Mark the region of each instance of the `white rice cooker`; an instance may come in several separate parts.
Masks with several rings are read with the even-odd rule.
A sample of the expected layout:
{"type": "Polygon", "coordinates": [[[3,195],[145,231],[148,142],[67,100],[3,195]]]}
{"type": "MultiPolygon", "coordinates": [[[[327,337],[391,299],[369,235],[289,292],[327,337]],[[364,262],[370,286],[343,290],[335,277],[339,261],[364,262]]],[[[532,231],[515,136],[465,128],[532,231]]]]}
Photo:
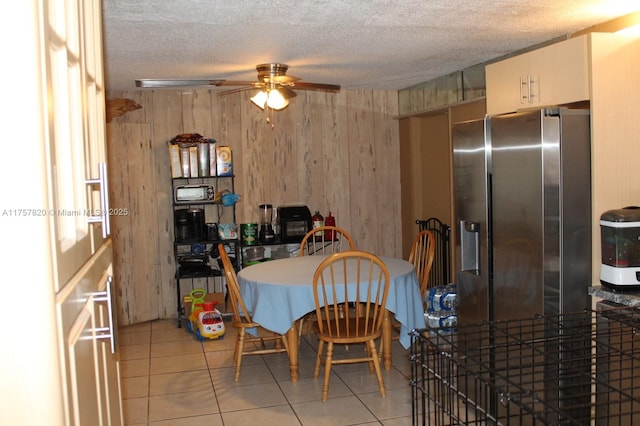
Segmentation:
{"type": "Polygon", "coordinates": [[[601,235],[601,267],[600,280],[603,285],[621,290],[640,290],[640,206],[631,206],[616,210],[609,210],[602,214],[600,219],[601,235]]]}

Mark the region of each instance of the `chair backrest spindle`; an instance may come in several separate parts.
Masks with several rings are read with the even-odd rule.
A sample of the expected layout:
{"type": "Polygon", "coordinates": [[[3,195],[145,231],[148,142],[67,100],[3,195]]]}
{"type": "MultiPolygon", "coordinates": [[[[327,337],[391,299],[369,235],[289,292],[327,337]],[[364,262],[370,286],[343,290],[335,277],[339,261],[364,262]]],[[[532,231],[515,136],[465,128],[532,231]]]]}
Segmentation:
{"type": "Polygon", "coordinates": [[[352,237],[345,229],[335,226],[328,225],[312,229],[305,236],[301,242],[300,246],[299,255],[301,256],[319,254],[326,255],[341,252],[355,250],[355,244],[352,237]]]}
{"type": "Polygon", "coordinates": [[[432,231],[428,230],[422,230],[417,236],[413,243],[411,251],[408,260],[413,264],[417,274],[420,285],[420,292],[424,302],[427,290],[434,283],[430,283],[430,274],[434,259],[436,244],[435,237],[432,231]]]}
{"type": "Polygon", "coordinates": [[[372,333],[380,332],[389,288],[389,272],[382,260],[373,254],[361,251],[349,251],[334,254],[323,261],[318,267],[314,275],[314,298],[316,305],[316,313],[319,319],[318,326],[320,333],[347,338],[359,338],[372,333]],[[350,307],[343,309],[338,309],[343,303],[349,303],[350,307]],[[355,327],[349,326],[351,321],[355,323],[355,327]],[[350,292],[349,286],[353,287],[350,292]]]}

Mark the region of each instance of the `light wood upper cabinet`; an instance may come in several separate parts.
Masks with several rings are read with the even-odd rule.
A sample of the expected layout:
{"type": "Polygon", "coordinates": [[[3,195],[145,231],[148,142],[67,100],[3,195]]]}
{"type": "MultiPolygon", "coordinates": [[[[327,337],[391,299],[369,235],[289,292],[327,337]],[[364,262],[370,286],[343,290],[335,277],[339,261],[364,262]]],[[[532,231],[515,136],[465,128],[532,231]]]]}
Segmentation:
{"type": "Polygon", "coordinates": [[[523,109],[565,104],[590,99],[589,82],[589,59],[590,35],[584,35],[512,57],[486,66],[486,90],[487,113],[491,115],[512,112],[523,109]]]}

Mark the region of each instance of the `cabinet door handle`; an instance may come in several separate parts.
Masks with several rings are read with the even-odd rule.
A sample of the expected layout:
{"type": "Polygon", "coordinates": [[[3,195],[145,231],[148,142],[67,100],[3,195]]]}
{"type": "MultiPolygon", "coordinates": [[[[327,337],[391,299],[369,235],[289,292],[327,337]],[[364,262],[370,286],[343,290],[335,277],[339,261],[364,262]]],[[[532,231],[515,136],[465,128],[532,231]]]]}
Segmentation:
{"type": "Polygon", "coordinates": [[[526,84],[522,75],[520,77],[520,104],[524,104],[526,98],[524,95],[523,90],[523,86],[526,84]]]}
{"type": "Polygon", "coordinates": [[[533,103],[533,99],[532,101],[533,96],[531,88],[532,88],[532,83],[534,83],[534,80],[532,79],[530,73],[527,77],[527,86],[528,96],[527,94],[529,104],[533,103]]]}
{"type": "Polygon", "coordinates": [[[107,278],[106,287],[105,291],[93,293],[93,300],[96,302],[106,302],[108,313],[108,326],[104,327],[96,328],[96,339],[109,339],[110,341],[112,355],[116,353],[116,336],[115,338],[116,331],[114,327],[114,322],[113,297],[113,278],[110,274],[107,278]]]}
{"type": "Polygon", "coordinates": [[[103,238],[107,238],[110,233],[109,206],[108,186],[107,167],[106,163],[98,163],[99,176],[98,179],[89,179],[84,182],[88,185],[99,185],[100,201],[100,209],[96,215],[92,215],[88,217],[88,224],[97,223],[102,223],[102,234],[103,238]]]}

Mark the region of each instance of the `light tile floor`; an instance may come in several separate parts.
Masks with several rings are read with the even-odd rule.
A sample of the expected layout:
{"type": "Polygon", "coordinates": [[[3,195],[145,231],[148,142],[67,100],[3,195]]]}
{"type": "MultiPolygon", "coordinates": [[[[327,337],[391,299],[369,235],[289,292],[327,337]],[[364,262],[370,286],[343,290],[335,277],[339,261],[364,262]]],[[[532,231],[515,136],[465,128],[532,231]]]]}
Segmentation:
{"type": "MultiPolygon", "coordinates": [[[[300,380],[296,383],[290,382],[287,353],[249,356],[244,357],[239,382],[234,382],[232,360],[236,331],[227,323],[224,339],[200,342],[185,327],[177,328],[175,320],[160,320],[119,328],[122,385],[125,424],[129,426],[140,425],[204,426],[263,425],[287,426],[292,425],[411,425],[411,399],[409,351],[405,350],[394,340],[392,349],[393,365],[390,371],[383,370],[387,398],[380,397],[375,376],[370,374],[366,363],[334,366],[329,391],[329,398],[324,404],[321,400],[322,376],[314,381],[313,374],[317,341],[313,335],[303,337],[300,346],[300,380]]],[[[350,347],[348,351],[361,350],[361,347],[350,347]]]]}

